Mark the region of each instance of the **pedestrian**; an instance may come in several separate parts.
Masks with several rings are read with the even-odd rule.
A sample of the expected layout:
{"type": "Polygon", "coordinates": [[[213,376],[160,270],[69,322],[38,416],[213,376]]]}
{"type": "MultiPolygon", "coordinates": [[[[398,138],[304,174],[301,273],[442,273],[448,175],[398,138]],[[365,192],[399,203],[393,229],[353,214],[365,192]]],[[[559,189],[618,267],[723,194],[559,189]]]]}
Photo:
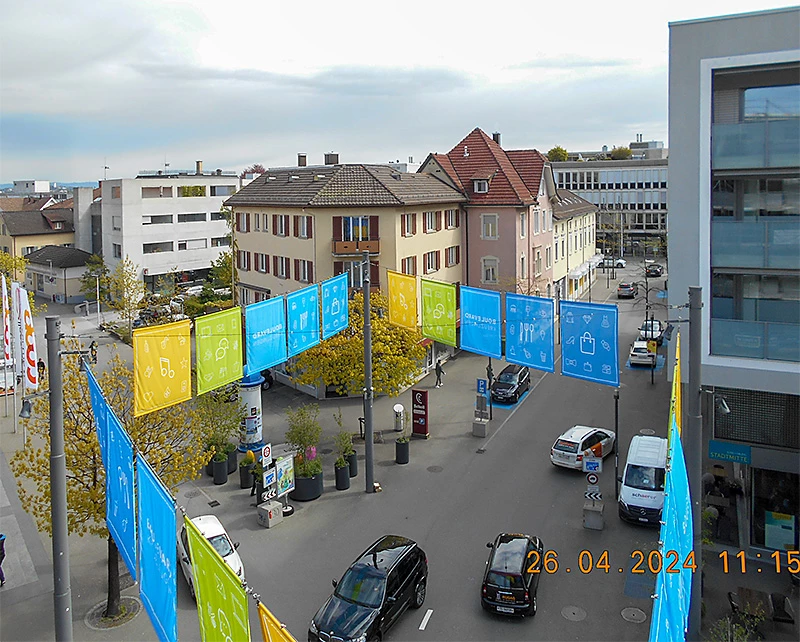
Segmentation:
{"type": "Polygon", "coordinates": [[[438,388],[443,386],[442,379],[442,375],[446,374],[441,365],[441,359],[437,359],[436,366],[435,365],[436,382],[435,387],[438,388]]]}
{"type": "Polygon", "coordinates": [[[5,556],[5,546],[6,538],[5,534],[0,533],[0,586],[4,585],[5,581],[5,577],[4,573],[2,569],[2,564],[4,560],[5,556]]]}
{"type": "Polygon", "coordinates": [[[39,358],[37,364],[38,374],[40,382],[43,380],[46,372],[46,366],[42,358],[39,358]]]}

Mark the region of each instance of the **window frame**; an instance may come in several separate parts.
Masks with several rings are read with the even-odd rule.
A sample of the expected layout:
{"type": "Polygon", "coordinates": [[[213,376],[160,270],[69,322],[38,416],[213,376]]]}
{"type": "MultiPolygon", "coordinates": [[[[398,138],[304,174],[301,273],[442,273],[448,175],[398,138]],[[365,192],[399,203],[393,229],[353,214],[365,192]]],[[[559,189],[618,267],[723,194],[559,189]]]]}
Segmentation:
{"type": "Polygon", "coordinates": [[[499,215],[495,213],[481,213],[481,240],[499,240],[499,215]],[[487,234],[487,229],[491,232],[494,228],[494,235],[487,234]]]}
{"type": "Polygon", "coordinates": [[[499,265],[500,261],[498,257],[492,256],[481,257],[481,283],[488,284],[497,284],[499,280],[499,265]],[[487,274],[487,269],[491,269],[494,273],[493,278],[486,278],[487,274]],[[493,266],[489,264],[493,262],[493,266]]]}

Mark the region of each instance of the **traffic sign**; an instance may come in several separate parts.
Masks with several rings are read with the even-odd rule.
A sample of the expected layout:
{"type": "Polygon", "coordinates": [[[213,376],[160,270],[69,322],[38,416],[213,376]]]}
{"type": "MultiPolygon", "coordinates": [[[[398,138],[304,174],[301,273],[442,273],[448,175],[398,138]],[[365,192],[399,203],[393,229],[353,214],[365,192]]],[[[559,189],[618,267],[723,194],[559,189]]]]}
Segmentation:
{"type": "Polygon", "coordinates": [[[598,501],[602,500],[602,494],[598,492],[590,492],[588,491],[584,493],[585,498],[594,501],[598,501]]]}
{"type": "Polygon", "coordinates": [[[477,381],[477,390],[478,394],[485,395],[488,391],[488,382],[486,379],[482,379],[478,378],[477,381]]]}
{"type": "Polygon", "coordinates": [[[262,451],[262,466],[265,468],[272,463],[272,451],[271,444],[269,443],[263,446],[262,451]]]}
{"type": "Polygon", "coordinates": [[[598,473],[602,472],[602,459],[597,458],[593,457],[584,457],[582,460],[582,466],[583,472],[589,473],[590,472],[598,473]]]}
{"type": "Polygon", "coordinates": [[[587,492],[592,493],[599,493],[600,489],[598,485],[588,485],[587,488],[587,492]]]}
{"type": "Polygon", "coordinates": [[[590,473],[586,475],[587,483],[591,485],[594,485],[598,483],[599,479],[598,475],[595,473],[590,473]]]}

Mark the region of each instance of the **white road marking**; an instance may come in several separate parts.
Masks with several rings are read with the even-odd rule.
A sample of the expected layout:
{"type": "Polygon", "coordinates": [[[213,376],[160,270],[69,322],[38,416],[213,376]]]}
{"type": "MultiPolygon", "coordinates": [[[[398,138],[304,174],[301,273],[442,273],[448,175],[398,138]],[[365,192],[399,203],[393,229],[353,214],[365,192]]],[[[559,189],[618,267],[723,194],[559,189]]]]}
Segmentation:
{"type": "Polygon", "coordinates": [[[433,609],[428,609],[419,627],[419,630],[424,631],[431,616],[433,612],[433,609]]]}

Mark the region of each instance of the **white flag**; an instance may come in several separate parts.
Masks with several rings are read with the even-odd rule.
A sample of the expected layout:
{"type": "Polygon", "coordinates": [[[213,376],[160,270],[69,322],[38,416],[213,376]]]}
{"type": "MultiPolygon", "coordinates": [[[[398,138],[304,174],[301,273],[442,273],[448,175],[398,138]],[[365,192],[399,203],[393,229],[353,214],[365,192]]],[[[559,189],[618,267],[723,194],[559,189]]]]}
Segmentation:
{"type": "Polygon", "coordinates": [[[35,389],[38,387],[37,354],[33,322],[29,302],[28,293],[24,288],[20,287],[20,309],[23,335],[24,365],[24,389],[35,389]]]}
{"type": "Polygon", "coordinates": [[[20,382],[23,374],[24,362],[22,347],[22,330],[20,304],[20,286],[19,282],[11,281],[11,316],[12,324],[11,337],[13,350],[14,366],[14,371],[20,382]]]}
{"type": "Polygon", "coordinates": [[[7,285],[6,282],[5,275],[2,275],[2,304],[3,326],[3,355],[6,368],[11,361],[11,337],[10,320],[7,285]]]}

